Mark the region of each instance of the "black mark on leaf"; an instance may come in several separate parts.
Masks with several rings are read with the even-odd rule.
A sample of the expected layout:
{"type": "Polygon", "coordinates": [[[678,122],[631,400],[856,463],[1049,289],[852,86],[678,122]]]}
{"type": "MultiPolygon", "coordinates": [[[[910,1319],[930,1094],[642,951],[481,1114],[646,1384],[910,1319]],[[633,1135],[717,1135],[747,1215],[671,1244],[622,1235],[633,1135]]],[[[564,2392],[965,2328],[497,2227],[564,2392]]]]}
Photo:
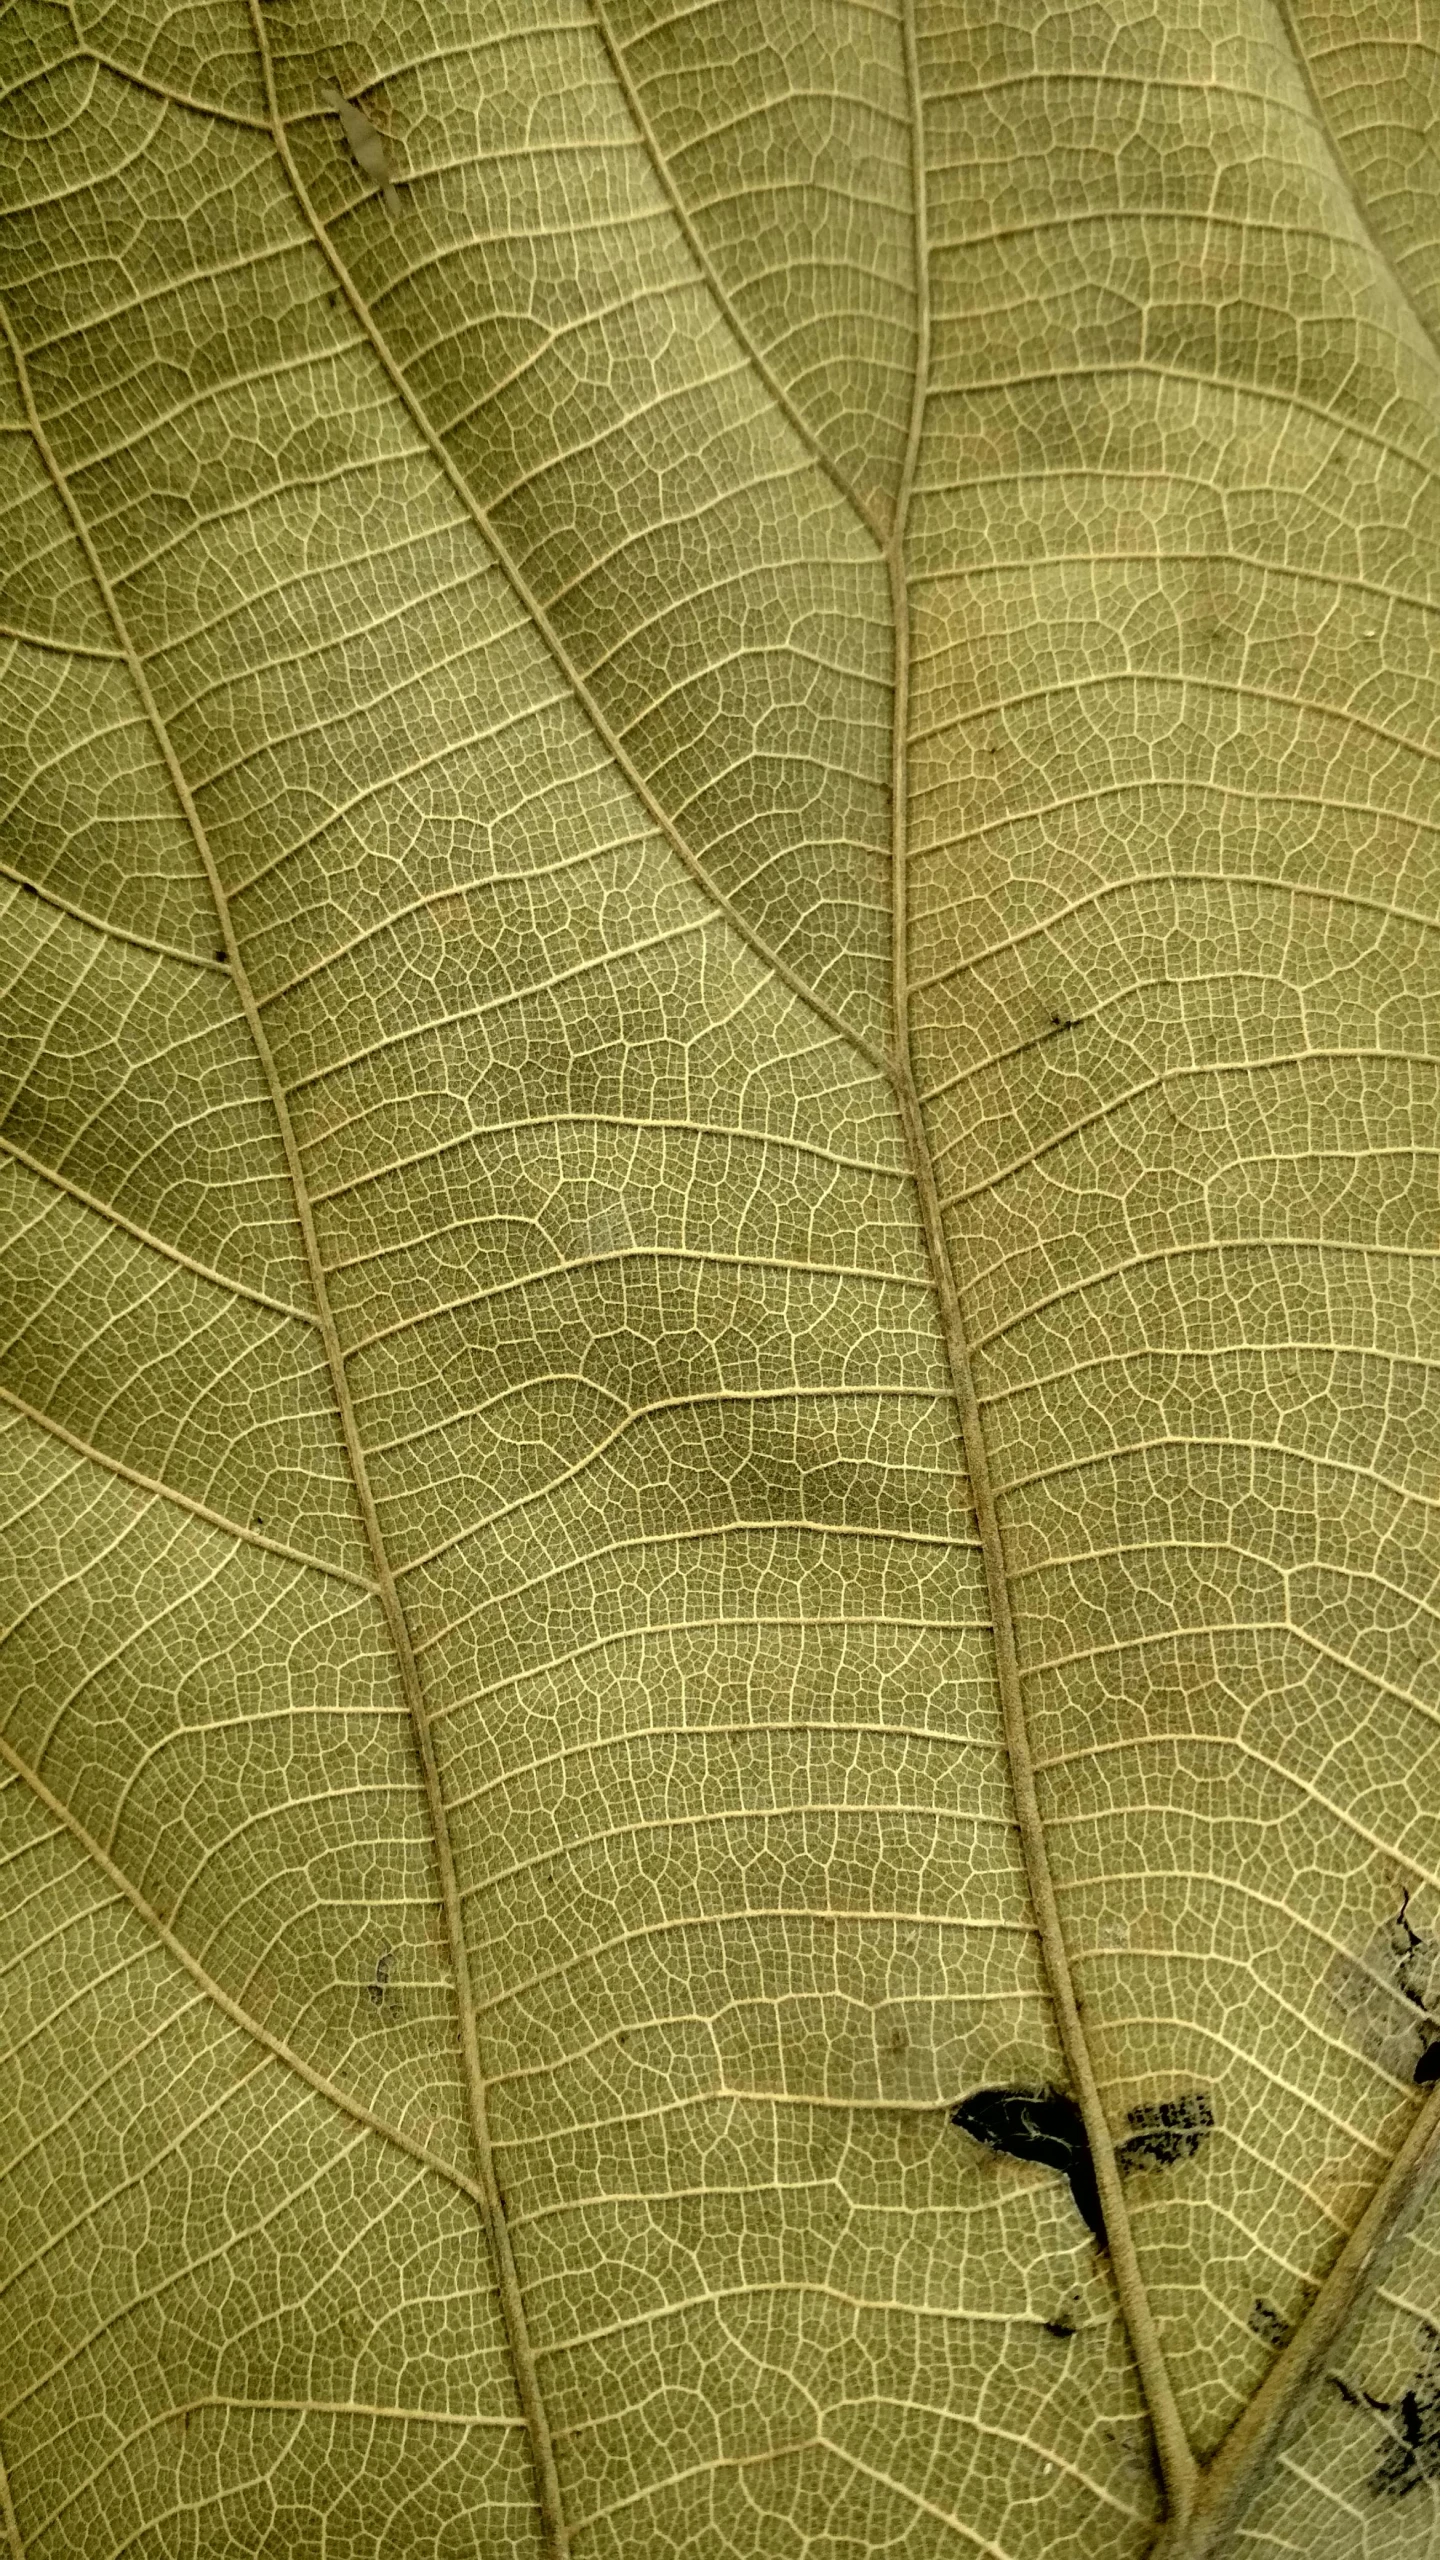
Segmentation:
{"type": "Polygon", "coordinates": [[[1440,2039],[1431,2010],[1431,1990],[1436,1954],[1434,1942],[1415,1930],[1408,1917],[1410,1897],[1407,1887],[1390,1932],[1396,1955],[1396,1980],[1405,1999],[1422,2014],[1425,2038],[1412,2075],[1415,2084],[1426,2085],[1440,2079],[1440,2039]]]}
{"type": "Polygon", "coordinates": [[[1128,2111],[1127,2121],[1133,2130],[1129,2138],[1119,2146],[1117,2155],[1123,2172],[1167,2169],[1195,2156],[1215,2121],[1209,2097],[1199,2091],[1155,2104],[1138,2106],[1128,2111]]]}
{"type": "Polygon", "coordinates": [[[989,2088],[974,2093],[952,2112],[951,2122],[988,2147],[1005,2155],[1056,2169],[1067,2177],[1077,2209],[1102,2248],[1105,2244],[1105,2232],[1091,2153],[1079,2107],[1070,2096],[1052,2090],[989,2088]]]}
{"type": "Polygon", "coordinates": [[[1414,2379],[1397,2403],[1368,2402],[1395,2420],[1396,2438],[1372,2476],[1371,2487],[1375,2496],[1398,2500],[1423,2484],[1440,2478],[1440,2332],[1422,2323],[1423,2349],[1414,2379]]]}
{"type": "Polygon", "coordinates": [[[1042,2325],[1047,2334],[1056,2339],[1067,2340],[1076,2335],[1076,2323],[1061,2317],[1043,2321],[1042,2325]]]}
{"type": "Polygon", "coordinates": [[[1326,1972],[1327,1987],[1346,2014],[1346,2040],[1389,2072],[1425,2083],[1440,2076],[1440,2054],[1431,2059],[1431,2049],[1440,2037],[1440,1944],[1411,1918],[1412,1898],[1407,1887],[1397,1910],[1379,1924],[1365,1945],[1353,1953],[1340,1951],[1326,1972]]]}
{"type": "Polygon", "coordinates": [[[1440,2332],[1427,2322],[1421,2322],[1422,2351],[1413,2381],[1397,2401],[1384,2400],[1354,2385],[1336,2371],[1326,2377],[1348,2407],[1386,2419],[1390,2446],[1369,2481],[1374,2496],[1399,2501],[1420,2485],[1440,2479],[1440,2332]]]}
{"type": "Polygon", "coordinates": [[[1275,2307],[1265,2299],[1257,2297],[1253,2302],[1248,2319],[1249,2329],[1273,2349],[1279,2350],[1287,2344],[1292,2334],[1291,2325],[1275,2307]]]}

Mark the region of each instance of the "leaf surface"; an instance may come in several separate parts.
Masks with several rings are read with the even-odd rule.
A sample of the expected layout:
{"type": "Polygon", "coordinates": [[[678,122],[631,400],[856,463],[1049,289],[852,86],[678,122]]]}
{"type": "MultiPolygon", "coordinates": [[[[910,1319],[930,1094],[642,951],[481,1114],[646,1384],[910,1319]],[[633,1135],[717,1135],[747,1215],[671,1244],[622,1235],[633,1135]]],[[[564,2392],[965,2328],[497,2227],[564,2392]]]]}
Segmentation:
{"type": "MultiPolygon", "coordinates": [[[[1303,0],[1050,13],[1026,0],[718,0],[373,12],[222,0],[176,13],[20,0],[10,24],[0,214],[6,1323],[0,1367],[12,1524],[4,1721],[8,2086],[3,2517],[14,2560],[685,2554],[687,2560],[1128,2560],[1264,2383],[1427,2103],[1414,2080],[1440,2011],[1435,1652],[1435,806],[1440,326],[1422,34],[1303,0]],[[332,97],[354,101],[397,209],[351,155],[332,97]]],[[[1440,2221],[1428,2211],[1370,2294],[1278,2466],[1250,2480],[1238,2549],[1420,2560],[1440,2471],[1440,2221]]]]}

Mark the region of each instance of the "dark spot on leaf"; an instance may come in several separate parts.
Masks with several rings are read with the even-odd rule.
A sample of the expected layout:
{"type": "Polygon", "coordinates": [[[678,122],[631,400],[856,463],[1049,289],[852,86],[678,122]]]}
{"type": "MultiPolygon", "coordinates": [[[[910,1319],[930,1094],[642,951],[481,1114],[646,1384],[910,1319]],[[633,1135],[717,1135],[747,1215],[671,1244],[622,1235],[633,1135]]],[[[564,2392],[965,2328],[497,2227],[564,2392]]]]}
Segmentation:
{"type": "Polygon", "coordinates": [[[1079,2107],[1072,2097],[1049,2089],[989,2088],[974,2093],[952,2112],[950,2121],[978,2141],[1005,2155],[1056,2169],[1068,2178],[1076,2207],[1101,2246],[1105,2245],[1104,2225],[1090,2149],[1079,2107]]]}
{"type": "Polygon", "coordinates": [[[38,892],[34,884],[27,882],[20,883],[22,893],[33,897],[37,896],[38,892]]]}
{"type": "Polygon", "coordinates": [[[224,946],[216,948],[214,956],[217,961],[224,962],[227,958],[227,954],[224,946]]]}
{"type": "Polygon", "coordinates": [[[1162,2170],[1194,2157],[1215,2121],[1209,2098],[1202,2092],[1192,2092],[1158,2104],[1137,2106],[1128,2111],[1127,2120],[1133,2130],[1129,2138],[1119,2146],[1117,2155],[1123,2171],[1162,2170]]]}
{"type": "Polygon", "coordinates": [[[1407,1886],[1396,1910],[1379,1924],[1363,1947],[1338,1954],[1326,1973],[1327,1986],[1346,2015],[1346,2040],[1385,2070],[1421,2083],[1440,2073],[1440,2058],[1426,2061],[1429,2048],[1440,2035],[1440,1944],[1412,1919],[1412,1895],[1407,1886]]]}
{"type": "Polygon", "coordinates": [[[1415,2066],[1413,2077],[1416,2084],[1427,2085],[1440,2079],[1440,2037],[1427,2044],[1415,2066]]]}
{"type": "Polygon", "coordinates": [[[1380,2403],[1366,2398],[1367,2404],[1392,2418],[1395,2439],[1372,2476],[1370,2485],[1375,2496],[1398,2500],[1423,2484],[1440,2479],[1440,2333],[1427,2323],[1422,2324],[1423,2349],[1415,2376],[1398,2403],[1380,2403]]]}
{"type": "MultiPolygon", "coordinates": [[[[1391,1941],[1396,1961],[1395,1970],[1397,1984],[1404,1998],[1430,2021],[1431,1982],[1436,1960],[1435,1941],[1414,1929],[1409,1917],[1410,1893],[1407,1887],[1391,1928],[1391,1941]]],[[[1433,2079],[1440,2070],[1439,2061],[1424,2076],[1433,2079]]],[[[1415,2077],[1421,2079],[1421,2069],[1417,2066],[1415,2077]]]]}
{"type": "Polygon", "coordinates": [[[1250,2330],[1272,2348],[1278,2350],[1287,2344],[1292,2333],[1291,2325],[1275,2307],[1265,2299],[1257,2297],[1253,2302],[1248,2320],[1250,2330]]]}
{"type": "Polygon", "coordinates": [[[1062,2317],[1046,2320],[1041,2324],[1047,2334],[1056,2339],[1067,2340],[1076,2335],[1076,2327],[1075,2323],[1062,2317]]]}

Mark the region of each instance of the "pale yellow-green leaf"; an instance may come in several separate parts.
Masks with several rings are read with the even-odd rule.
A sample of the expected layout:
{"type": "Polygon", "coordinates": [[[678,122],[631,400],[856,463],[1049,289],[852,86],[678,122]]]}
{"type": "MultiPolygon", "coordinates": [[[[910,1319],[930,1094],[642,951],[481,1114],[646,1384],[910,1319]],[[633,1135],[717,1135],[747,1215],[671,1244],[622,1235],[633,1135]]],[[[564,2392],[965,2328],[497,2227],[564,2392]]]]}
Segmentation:
{"type": "MultiPolygon", "coordinates": [[[[1264,1],[493,0],[476,12],[276,0],[14,0],[0,34],[0,617],[5,1479],[3,2484],[8,2560],[1140,2560],[1162,2517],[1166,2391],[1202,2463],[1260,2385],[1415,2120],[1428,2003],[1440,2021],[1435,1437],[1440,216],[1427,13],[1264,1]],[[949,2116],[977,2088],[1069,2083],[1078,2051],[1116,2143],[1137,2110],[1203,2094],[1215,2121],[1190,2158],[1129,2174],[1107,2259],[1058,2174],[974,2145],[949,2116]],[[386,156],[358,166],[335,97],[386,156]]],[[[1407,2239],[1241,2523],[1238,2552],[1422,2560],[1440,2533],[1440,2213],[1407,2239]]]]}

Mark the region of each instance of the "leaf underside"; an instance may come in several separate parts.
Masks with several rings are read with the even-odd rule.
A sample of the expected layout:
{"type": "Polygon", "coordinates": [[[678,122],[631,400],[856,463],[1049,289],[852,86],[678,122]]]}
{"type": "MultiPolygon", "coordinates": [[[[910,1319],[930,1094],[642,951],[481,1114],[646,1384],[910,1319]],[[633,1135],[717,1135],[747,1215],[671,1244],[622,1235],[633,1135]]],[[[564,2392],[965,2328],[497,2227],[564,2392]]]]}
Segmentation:
{"type": "MultiPolygon", "coordinates": [[[[1264,2379],[1412,2125],[1440,1987],[1435,1650],[1437,616],[1440,599],[1440,74],[1420,9],[1258,0],[913,0],[498,0],[455,14],[270,0],[18,0],[6,17],[0,195],[6,1508],[3,2483],[10,2560],[563,2560],[1140,2560],[1164,2511],[1155,2366],[1202,2463],[1264,2379]],[[1077,2210],[1076,2055],[1117,2147],[1108,2257],[1077,2210]]],[[[1420,2560],[1440,2532],[1440,2211],[1423,2214],[1242,2523],[1238,2551],[1420,2560]]]]}

